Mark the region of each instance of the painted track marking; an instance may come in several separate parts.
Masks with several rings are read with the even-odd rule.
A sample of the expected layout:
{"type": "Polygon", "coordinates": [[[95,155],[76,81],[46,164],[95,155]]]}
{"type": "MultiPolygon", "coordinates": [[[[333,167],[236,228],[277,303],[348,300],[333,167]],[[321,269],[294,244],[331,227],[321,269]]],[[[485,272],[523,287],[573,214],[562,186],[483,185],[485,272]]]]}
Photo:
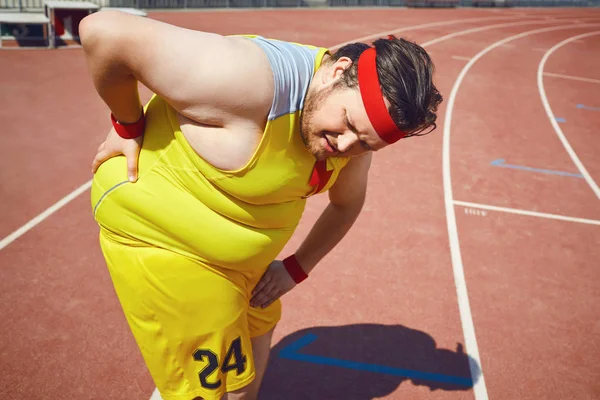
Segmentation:
{"type": "Polygon", "coordinates": [[[32,219],[15,231],[1,240],[0,243],[0,250],[1,250],[33,228],[60,209],[90,188],[92,181],[90,180],[79,187],[32,219]]]}
{"type": "Polygon", "coordinates": [[[457,385],[469,388],[473,386],[473,379],[469,377],[454,376],[443,374],[401,368],[391,367],[383,365],[373,364],[303,353],[300,350],[317,340],[317,336],[311,333],[307,333],[281,350],[279,354],[281,358],[310,363],[349,369],[402,377],[412,379],[424,380],[441,383],[457,385]]]}
{"type": "Polygon", "coordinates": [[[469,360],[472,376],[479,367],[480,378],[474,385],[475,400],[487,400],[488,398],[482,366],[476,339],[466,284],[457,227],[452,190],[450,170],[450,134],[453,109],[458,90],[466,74],[477,61],[490,51],[513,40],[536,34],[563,29],[575,29],[590,26],[586,25],[575,25],[571,24],[533,30],[511,36],[496,42],[482,50],[465,65],[456,80],[448,100],[444,121],[443,134],[443,180],[445,204],[452,263],[459,306],[460,315],[464,334],[467,353],[471,356],[469,360]]]}
{"type": "MultiPolygon", "coordinates": [[[[581,81],[585,82],[592,83],[600,84],[600,80],[596,79],[582,77],[572,76],[560,74],[545,72],[542,74],[545,76],[559,78],[571,80],[581,81]]],[[[540,51],[548,52],[548,49],[540,49],[540,51]]]]}
{"type": "Polygon", "coordinates": [[[532,172],[556,175],[570,177],[583,178],[583,175],[575,173],[563,171],[546,169],[536,168],[520,165],[506,164],[504,159],[498,159],[491,162],[490,165],[498,167],[513,169],[523,170],[532,172]]]}
{"type": "Polygon", "coordinates": [[[574,36],[560,42],[547,51],[539,64],[537,74],[537,81],[540,97],[548,117],[556,134],[559,138],[565,149],[590,187],[596,195],[599,200],[600,198],[600,189],[586,169],[562,131],[556,120],[547,98],[543,82],[543,70],[548,59],[553,52],[565,45],[576,40],[591,36],[600,34],[600,30],[574,36]]]}
{"type": "Polygon", "coordinates": [[[161,397],[159,392],[157,388],[155,388],[149,400],[162,400],[162,397],[161,397]]]}
{"type": "MultiPolygon", "coordinates": [[[[429,41],[421,45],[424,47],[431,46],[431,45],[456,37],[461,36],[472,33],[477,33],[483,31],[499,28],[517,26],[525,25],[530,24],[546,24],[555,23],[555,21],[541,20],[529,20],[527,21],[521,20],[519,21],[500,24],[488,25],[481,27],[477,27],[455,32],[440,37],[429,41]]],[[[496,47],[505,47],[506,43],[503,44],[496,47]]],[[[584,24],[580,25],[570,25],[573,26],[584,26],[584,24]]]]}
{"type": "Polygon", "coordinates": [[[529,24],[549,24],[553,22],[545,20],[531,20],[525,21],[521,20],[521,21],[512,22],[500,24],[488,25],[481,27],[470,28],[465,30],[454,32],[426,42],[421,46],[427,47],[449,39],[473,33],[477,33],[483,31],[506,27],[517,26],[529,24]]]}
{"type": "Polygon", "coordinates": [[[598,107],[587,106],[583,104],[578,104],[577,103],[576,108],[581,109],[592,111],[600,111],[600,108],[598,107]]]}
{"type": "Polygon", "coordinates": [[[436,22],[423,24],[406,27],[394,30],[388,30],[349,41],[331,47],[331,51],[348,44],[367,41],[383,37],[385,37],[390,34],[396,34],[407,31],[412,31],[455,24],[473,22],[481,22],[499,20],[514,20],[520,18],[516,16],[511,16],[507,17],[497,17],[477,18],[473,18],[436,22]]]}
{"type": "Polygon", "coordinates": [[[538,212],[497,206],[454,200],[454,205],[460,206],[500,212],[536,217],[549,219],[566,221],[600,226],[600,220],[587,219],[560,215],[556,214],[538,212]]]}

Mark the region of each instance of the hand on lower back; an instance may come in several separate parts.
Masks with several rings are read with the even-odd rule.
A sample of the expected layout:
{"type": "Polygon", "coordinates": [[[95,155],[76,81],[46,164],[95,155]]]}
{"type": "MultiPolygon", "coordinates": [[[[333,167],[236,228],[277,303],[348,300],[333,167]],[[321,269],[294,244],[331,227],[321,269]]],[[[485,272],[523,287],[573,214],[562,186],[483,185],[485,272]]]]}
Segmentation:
{"type": "Polygon", "coordinates": [[[106,139],[99,147],[96,155],[93,161],[92,168],[92,172],[95,173],[103,162],[115,156],[124,155],[127,160],[127,174],[128,178],[131,182],[135,182],[138,177],[138,160],[143,140],[143,136],[133,139],[125,139],[120,137],[112,127],[106,139]]]}

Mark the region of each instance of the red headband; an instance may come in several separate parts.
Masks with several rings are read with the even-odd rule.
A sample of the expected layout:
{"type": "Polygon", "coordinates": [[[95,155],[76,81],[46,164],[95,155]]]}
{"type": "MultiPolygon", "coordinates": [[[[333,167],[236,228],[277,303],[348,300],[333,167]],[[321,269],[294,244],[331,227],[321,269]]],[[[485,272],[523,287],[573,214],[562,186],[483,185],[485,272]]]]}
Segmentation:
{"type": "Polygon", "coordinates": [[[385,104],[377,72],[376,57],[376,52],[375,48],[369,48],[360,55],[358,62],[358,79],[360,91],[367,115],[376,132],[382,140],[390,144],[394,143],[405,136],[405,133],[399,129],[391,117],[385,104]]]}

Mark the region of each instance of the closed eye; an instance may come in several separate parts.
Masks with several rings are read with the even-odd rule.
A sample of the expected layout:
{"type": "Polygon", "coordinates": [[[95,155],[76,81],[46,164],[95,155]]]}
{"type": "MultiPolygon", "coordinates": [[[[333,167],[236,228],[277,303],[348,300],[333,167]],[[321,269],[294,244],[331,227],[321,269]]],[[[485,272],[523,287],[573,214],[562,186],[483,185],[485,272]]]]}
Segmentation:
{"type": "MultiPolygon", "coordinates": [[[[347,111],[347,109],[344,114],[344,117],[345,123],[350,130],[359,137],[360,134],[354,125],[349,121],[347,111]]],[[[373,151],[373,149],[366,141],[362,140],[360,140],[360,144],[362,148],[368,151],[373,151]]]]}
{"type": "Polygon", "coordinates": [[[361,140],[360,143],[362,147],[366,150],[371,151],[373,150],[370,145],[363,140],[361,140]]]}

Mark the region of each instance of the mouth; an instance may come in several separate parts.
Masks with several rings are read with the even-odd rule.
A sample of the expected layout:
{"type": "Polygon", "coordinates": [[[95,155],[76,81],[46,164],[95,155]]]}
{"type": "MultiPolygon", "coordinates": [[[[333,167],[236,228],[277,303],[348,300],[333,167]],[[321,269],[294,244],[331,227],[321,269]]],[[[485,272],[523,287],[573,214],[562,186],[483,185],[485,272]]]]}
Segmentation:
{"type": "Polygon", "coordinates": [[[323,137],[325,142],[325,146],[324,146],[328,153],[335,153],[337,152],[337,148],[330,142],[327,136],[327,135],[324,134],[323,137]]]}

